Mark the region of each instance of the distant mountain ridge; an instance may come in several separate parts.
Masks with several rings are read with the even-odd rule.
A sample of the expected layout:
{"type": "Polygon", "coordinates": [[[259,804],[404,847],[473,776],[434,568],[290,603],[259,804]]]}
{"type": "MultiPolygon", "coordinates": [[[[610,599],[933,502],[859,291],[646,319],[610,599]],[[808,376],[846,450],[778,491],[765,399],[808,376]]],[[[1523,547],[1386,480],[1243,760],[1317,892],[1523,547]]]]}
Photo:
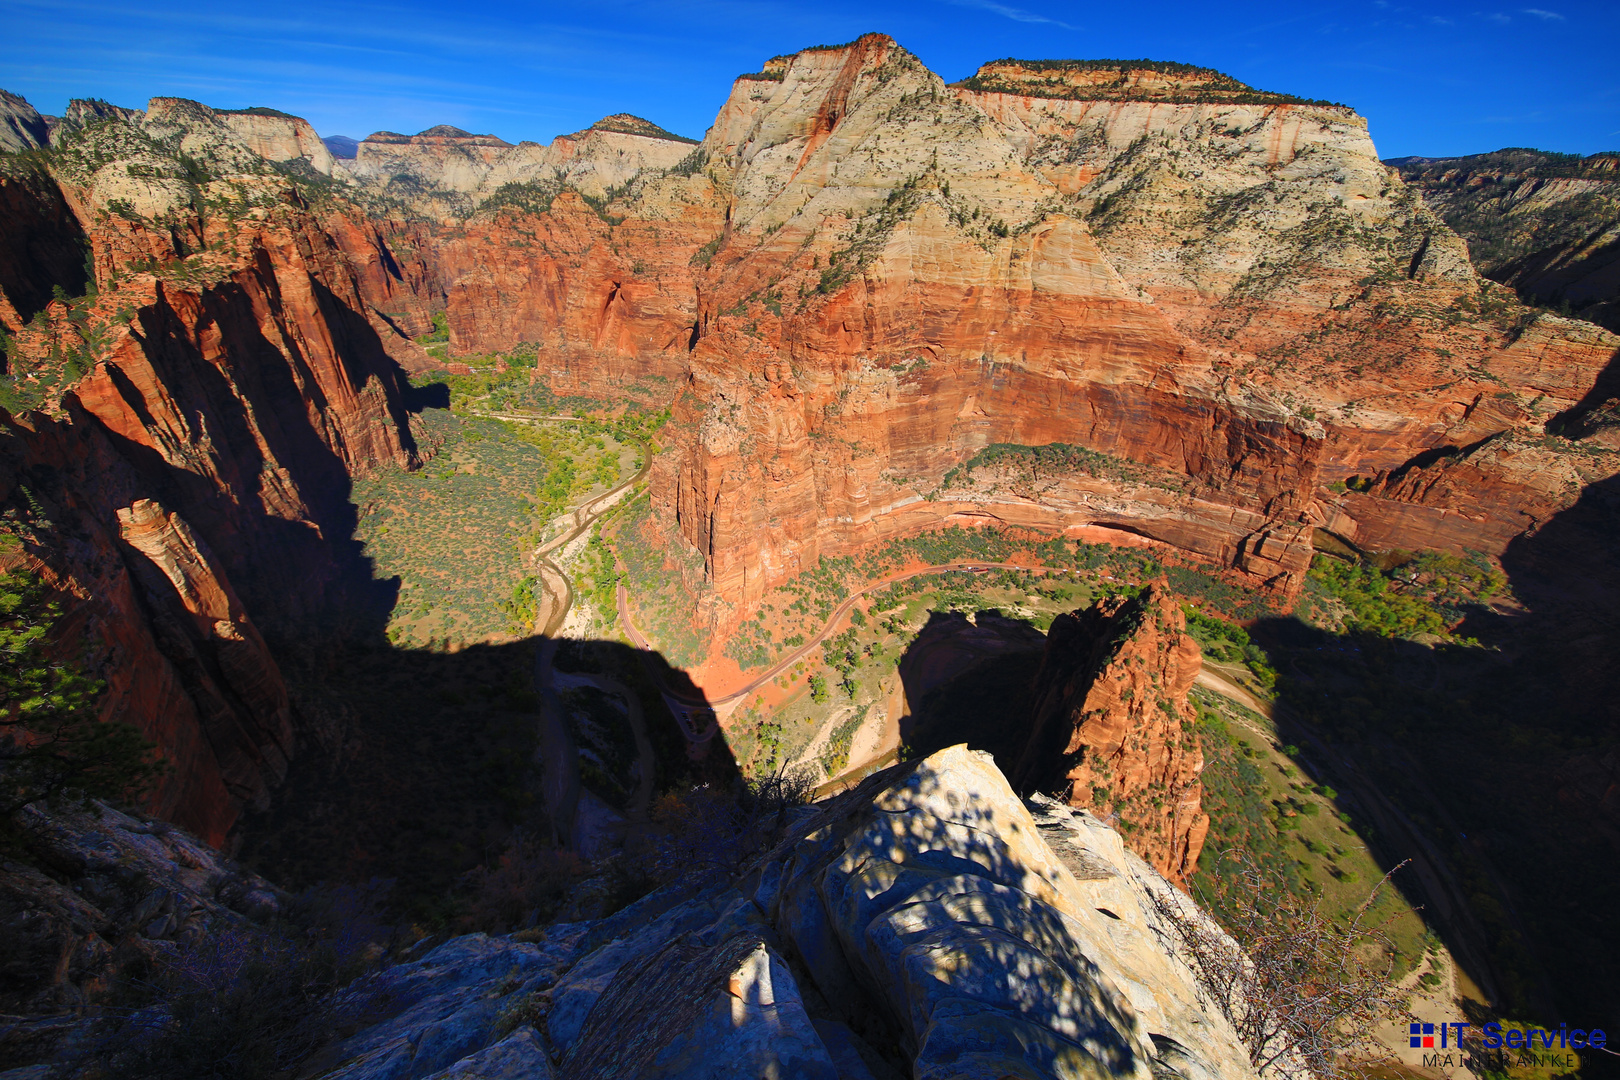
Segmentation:
{"type": "Polygon", "coordinates": [[[1620,330],[1620,152],[1612,151],[1583,156],[1522,148],[1506,148],[1492,152],[1448,158],[1406,157],[1386,160],[1468,244],[1472,260],[1485,276],[1513,288],[1526,301],[1566,312],[1620,330]]]}
{"type": "Polygon", "coordinates": [[[354,160],[359,141],[349,136],[344,135],[322,136],[322,140],[334,158],[340,160],[354,160]]]}

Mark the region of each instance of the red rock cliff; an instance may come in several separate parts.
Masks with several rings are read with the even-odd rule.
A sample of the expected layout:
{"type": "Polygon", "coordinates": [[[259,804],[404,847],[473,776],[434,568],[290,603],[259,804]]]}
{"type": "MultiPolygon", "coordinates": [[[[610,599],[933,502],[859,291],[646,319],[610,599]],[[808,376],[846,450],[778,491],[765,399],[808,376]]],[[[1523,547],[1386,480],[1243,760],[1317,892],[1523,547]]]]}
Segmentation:
{"type": "Polygon", "coordinates": [[[1012,777],[1016,788],[1051,792],[1073,806],[1086,808],[1120,829],[1128,844],[1168,878],[1183,884],[1194,871],[1210,822],[1201,809],[1203,755],[1193,728],[1197,717],[1187,697],[1201,664],[1200,648],[1187,634],[1179,605],[1163,586],[1154,585],[1135,600],[1103,600],[1086,610],[1057,618],[1049,633],[1047,651],[1036,681],[1033,726],[1012,777]]]}
{"type": "Polygon", "coordinates": [[[1235,84],[1121,92],[1109,100],[1040,79],[949,87],[890,39],[872,34],[849,46],[782,57],[762,77],[740,78],[699,150],[678,169],[643,172],[598,213],[565,191],[542,212],[495,211],[436,231],[431,261],[448,308],[454,351],[481,352],[533,341],[541,347],[540,376],[566,392],[607,396],[667,387],[677,421],[652,477],[655,503],[704,560],[719,599],[710,624],[722,635],[766,590],[822,557],[955,520],[1053,527],[1100,525],[1146,534],[1290,589],[1302,578],[1318,528],[1365,548],[1442,546],[1496,551],[1620,465],[1609,449],[1549,436],[1548,422],[1577,411],[1620,348],[1620,339],[1588,324],[1531,311],[1473,273],[1461,242],[1379,163],[1364,121],[1346,108],[1293,102],[1235,84]],[[941,483],[946,473],[992,442],[1069,443],[1172,477],[1152,484],[1114,477],[1070,477],[1044,497],[941,483]]]}
{"type": "MultiPolygon", "coordinates": [[[[360,297],[358,277],[337,245],[291,197],[254,214],[204,219],[178,211],[160,231],[149,221],[106,213],[95,188],[67,174],[60,189],[40,189],[35,221],[52,221],[51,197],[74,210],[58,221],[66,243],[80,230],[89,238],[101,291],[71,312],[59,302],[13,344],[6,372],[17,392],[42,398],[42,411],[0,412],[0,514],[24,547],[10,558],[37,570],[62,592],[68,608],[64,642],[92,641],[91,667],[109,683],[103,714],[137,724],[175,766],[151,809],[220,845],[244,805],[263,803],[284,774],[301,734],[282,675],[258,625],[288,627],[318,611],[340,570],[339,544],[348,536],[346,492],[351,473],[412,458],[396,367],[386,356],[360,297]],[[49,392],[49,383],[75,374],[62,366],[65,346],[91,368],[65,393],[49,392]]],[[[24,267],[55,246],[37,242],[3,256],[24,267]]]]}

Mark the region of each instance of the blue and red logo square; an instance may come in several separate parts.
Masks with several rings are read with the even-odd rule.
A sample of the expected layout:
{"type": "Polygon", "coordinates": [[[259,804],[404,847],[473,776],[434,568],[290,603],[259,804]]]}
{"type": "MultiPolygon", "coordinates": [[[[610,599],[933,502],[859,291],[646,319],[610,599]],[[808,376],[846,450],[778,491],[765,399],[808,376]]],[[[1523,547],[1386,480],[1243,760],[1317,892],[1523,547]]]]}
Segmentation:
{"type": "Polygon", "coordinates": [[[1412,1022],[1409,1028],[1411,1048],[1433,1048],[1435,1044],[1435,1024],[1428,1023],[1412,1022]]]}

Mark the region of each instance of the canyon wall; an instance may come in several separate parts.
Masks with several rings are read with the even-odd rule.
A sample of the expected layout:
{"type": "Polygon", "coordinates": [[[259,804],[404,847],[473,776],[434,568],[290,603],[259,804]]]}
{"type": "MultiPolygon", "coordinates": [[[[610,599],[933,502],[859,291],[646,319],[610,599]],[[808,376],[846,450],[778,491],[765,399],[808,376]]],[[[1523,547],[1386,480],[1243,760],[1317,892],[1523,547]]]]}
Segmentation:
{"type": "Polygon", "coordinates": [[[1388,161],[1468,243],[1473,261],[1482,274],[1511,287],[1528,301],[1579,313],[1579,317],[1620,331],[1620,154],[1604,153],[1584,157],[1518,148],[1448,159],[1406,158],[1388,161]]]}
{"type": "MultiPolygon", "coordinates": [[[[1216,73],[1096,70],[1002,60],[952,88],[888,38],[875,36],[778,58],[738,81],[701,145],[677,162],[644,158],[618,188],[573,194],[558,170],[487,196],[518,148],[488,146],[477,176],[432,180],[484,200],[433,226],[418,286],[396,279],[395,307],[445,308],[452,354],[538,347],[537,377],[559,392],[674,406],[670,451],[654,465],[653,498],[675,532],[703,555],[716,600],[703,621],[722,635],[771,588],[826,556],[950,522],[1001,523],[1050,531],[1102,525],[1161,540],[1289,591],[1299,585],[1319,529],[1364,549],[1433,546],[1498,552],[1620,466],[1592,418],[1607,399],[1593,394],[1620,340],[1585,322],[1531,310],[1473,272],[1464,244],[1377,157],[1364,120],[1345,107],[1261,93],[1216,73]],[[1065,443],[1103,455],[1116,465],[1014,486],[973,472],[947,489],[944,478],[987,445],[1065,443]]],[[[425,135],[389,147],[428,162],[453,151],[425,135]]],[[[366,184],[389,181],[379,157],[366,184]]]]}
{"type": "Polygon", "coordinates": [[[339,175],[361,181],[410,206],[414,212],[452,225],[486,202],[532,206],[543,203],[566,187],[600,200],[645,170],[662,171],[675,166],[690,154],[695,143],[630,114],[614,114],[581,131],[559,136],[547,145],[526,141],[515,146],[491,135],[475,135],[446,124],[409,136],[387,131],[374,133],[359,143],[354,158],[338,164],[339,175]]]}
{"type": "Polygon", "coordinates": [[[655,503],[685,542],[703,554],[716,601],[704,621],[722,634],[772,587],[823,557],[949,522],[1002,523],[1051,530],[1103,525],[1158,539],[1287,590],[1300,583],[1319,529],[1362,548],[1441,546],[1498,552],[1618,466],[1590,417],[1607,401],[1592,395],[1620,340],[1588,323],[1530,310],[1473,272],[1464,245],[1377,157],[1364,120],[1345,107],[1256,91],[1216,73],[1001,61],[950,87],[890,39],[872,34],[844,47],[804,50],[741,78],[696,149],[636,117],[614,117],[543,148],[438,127],[415,137],[378,133],[345,170],[360,195],[414,191],[405,214],[337,214],[327,226],[354,264],[370,317],[398,360],[430,367],[405,346],[443,309],[453,355],[536,347],[537,377],[559,392],[674,407],[673,444],[653,470],[655,503]],[[942,487],[946,474],[994,443],[1070,443],[1116,460],[1118,467],[1049,478],[1039,491],[980,480],[942,487]]]}
{"type": "Polygon", "coordinates": [[[451,356],[534,347],[537,377],[555,391],[674,410],[650,478],[654,504],[673,536],[702,554],[714,597],[700,621],[722,636],[772,587],[827,556],[948,523],[1002,523],[1052,532],[1100,525],[1160,540],[1284,590],[1297,588],[1321,533],[1366,549],[1440,547],[1499,553],[1620,469],[1610,378],[1620,339],[1593,324],[1530,309],[1473,271],[1461,240],[1377,157],[1364,120],[1345,107],[1269,95],[1214,74],[1001,61],[953,87],[881,34],[801,52],[740,78],[699,145],[624,115],[540,147],[447,129],[369,138],[353,162],[336,162],[297,118],[155,98],[144,112],[79,101],[50,129],[49,163],[7,157],[0,192],[9,226],[0,254],[0,320],[9,336],[6,506],[34,561],[127,643],[97,662],[116,676],[115,715],[136,715],[189,765],[162,805],[212,839],[275,782],[297,729],[263,640],[309,616],[341,573],[352,473],[412,457],[399,373],[442,366],[414,342],[444,313],[451,356]],[[1034,477],[974,460],[995,443],[1069,445],[1089,464],[1034,477]],[[47,508],[77,521],[77,547],[47,508]]]}
{"type": "Polygon", "coordinates": [[[220,845],[243,805],[263,805],[307,731],[302,731],[263,630],[305,631],[343,575],[353,511],[346,501],[349,475],[387,463],[410,464],[413,455],[398,373],[372,326],[351,264],[287,183],[200,105],[155,102],[146,127],[120,121],[85,128],[46,174],[9,169],[3,189],[29,230],[6,233],[6,292],[8,411],[0,412],[0,511],[20,546],[6,550],[4,562],[39,572],[66,600],[67,615],[57,632],[65,656],[89,642],[88,667],[108,682],[103,717],[136,723],[172,765],[151,809],[220,845]],[[83,296],[40,302],[11,283],[61,282],[69,268],[79,271],[83,296]],[[173,160],[187,146],[214,173],[203,182],[214,198],[201,201],[173,160]],[[126,148],[142,168],[114,170],[126,148]]]}
{"type": "MultiPolygon", "coordinates": [[[[893,41],[873,35],[843,48],[805,51],[740,80],[702,145],[704,174],[725,211],[689,273],[697,306],[687,394],[677,400],[677,445],[654,472],[654,496],[705,560],[722,602],[712,616],[721,630],[785,576],[868,542],[955,520],[1067,527],[1105,523],[1154,536],[1291,589],[1307,567],[1316,528],[1365,547],[1446,545],[1495,551],[1617,465],[1608,452],[1547,436],[1548,421],[1580,410],[1620,340],[1586,323],[1530,311],[1472,272],[1463,244],[1378,161],[1364,121],[1340,105],[1253,102],[1244,93],[1185,101],[1094,100],[947,87],[893,41]],[[993,442],[1066,442],[1177,477],[1171,486],[1105,483],[1076,504],[940,488],[946,472],[993,442]],[[1468,509],[1413,475],[1439,460],[1475,470],[1468,509]]],[[[647,177],[607,209],[624,230],[693,202],[695,177],[647,177]]],[[[580,285],[601,299],[616,287],[601,280],[580,285]]]]}

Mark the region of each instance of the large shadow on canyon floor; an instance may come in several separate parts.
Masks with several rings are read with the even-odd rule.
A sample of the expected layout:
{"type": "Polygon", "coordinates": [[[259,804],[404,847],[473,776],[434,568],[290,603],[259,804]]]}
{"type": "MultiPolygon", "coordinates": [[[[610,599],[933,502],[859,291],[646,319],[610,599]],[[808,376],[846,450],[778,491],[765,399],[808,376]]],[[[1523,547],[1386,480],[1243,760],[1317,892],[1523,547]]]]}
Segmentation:
{"type": "Polygon", "coordinates": [[[1305,765],[1341,791],[1350,811],[1371,829],[1376,849],[1387,864],[1411,858],[1428,916],[1489,994],[1513,1015],[1580,1026],[1620,1019],[1620,788],[1620,610],[1620,480],[1591,485],[1576,505],[1510,545],[1502,561],[1523,613],[1476,608],[1458,632],[1478,645],[1428,645],[1365,634],[1330,635],[1291,619],[1268,620],[1254,630],[1280,672],[1277,721],[1283,737],[1304,747],[1305,765]]]}
{"type": "MultiPolygon", "coordinates": [[[[420,917],[444,913],[463,876],[476,867],[496,865],[515,841],[548,844],[555,833],[542,794],[543,763],[540,695],[535,691],[535,657],[544,639],[473,645],[454,651],[394,647],[378,634],[362,638],[326,637],[308,647],[278,650],[308,738],[268,808],[246,814],[238,829],[243,861],[291,889],[321,883],[393,879],[396,903],[420,917]]],[[[733,784],[738,772],[722,738],[713,738],[696,758],[662,695],[667,690],[695,703],[704,699],[688,677],[657,653],[637,650],[615,641],[558,642],[556,672],[606,676],[637,696],[655,761],[654,792],[699,783],[733,784]]],[[[585,789],[616,812],[627,812],[642,766],[624,716],[587,694],[571,700],[595,738],[582,740],[580,778],[585,789]]]]}
{"type": "MultiPolygon", "coordinates": [[[[357,513],[346,476],[332,489],[323,520],[330,523],[316,580],[318,603],[279,606],[275,617],[264,620],[267,638],[287,681],[298,719],[299,746],[286,778],[264,806],[247,811],[232,836],[245,863],[286,887],[392,879],[394,903],[428,919],[447,916],[465,875],[476,867],[496,865],[515,843],[551,844],[559,831],[544,798],[544,711],[536,677],[536,655],[546,651],[556,673],[603,675],[635,695],[653,753],[653,793],[696,783],[736,784],[738,771],[722,736],[693,749],[665,697],[708,706],[689,676],[659,653],[605,640],[548,641],[539,637],[457,647],[408,648],[391,642],[386,633],[402,587],[399,577],[381,575],[356,534],[357,513]]],[[[567,716],[587,729],[576,770],[582,787],[612,811],[624,812],[645,766],[624,715],[600,695],[576,686],[569,691],[567,716]]],[[[408,388],[404,401],[411,414],[448,405],[444,385],[408,388]]],[[[250,571],[256,590],[273,587],[250,571]]]]}
{"type": "Polygon", "coordinates": [[[959,742],[991,753],[1004,774],[1011,776],[1028,735],[1032,718],[1034,681],[1041,665],[1047,637],[1031,623],[1005,617],[999,610],[985,609],[970,616],[960,611],[934,611],[900,659],[898,669],[910,712],[900,722],[902,743],[912,756],[923,756],[959,742]]]}

